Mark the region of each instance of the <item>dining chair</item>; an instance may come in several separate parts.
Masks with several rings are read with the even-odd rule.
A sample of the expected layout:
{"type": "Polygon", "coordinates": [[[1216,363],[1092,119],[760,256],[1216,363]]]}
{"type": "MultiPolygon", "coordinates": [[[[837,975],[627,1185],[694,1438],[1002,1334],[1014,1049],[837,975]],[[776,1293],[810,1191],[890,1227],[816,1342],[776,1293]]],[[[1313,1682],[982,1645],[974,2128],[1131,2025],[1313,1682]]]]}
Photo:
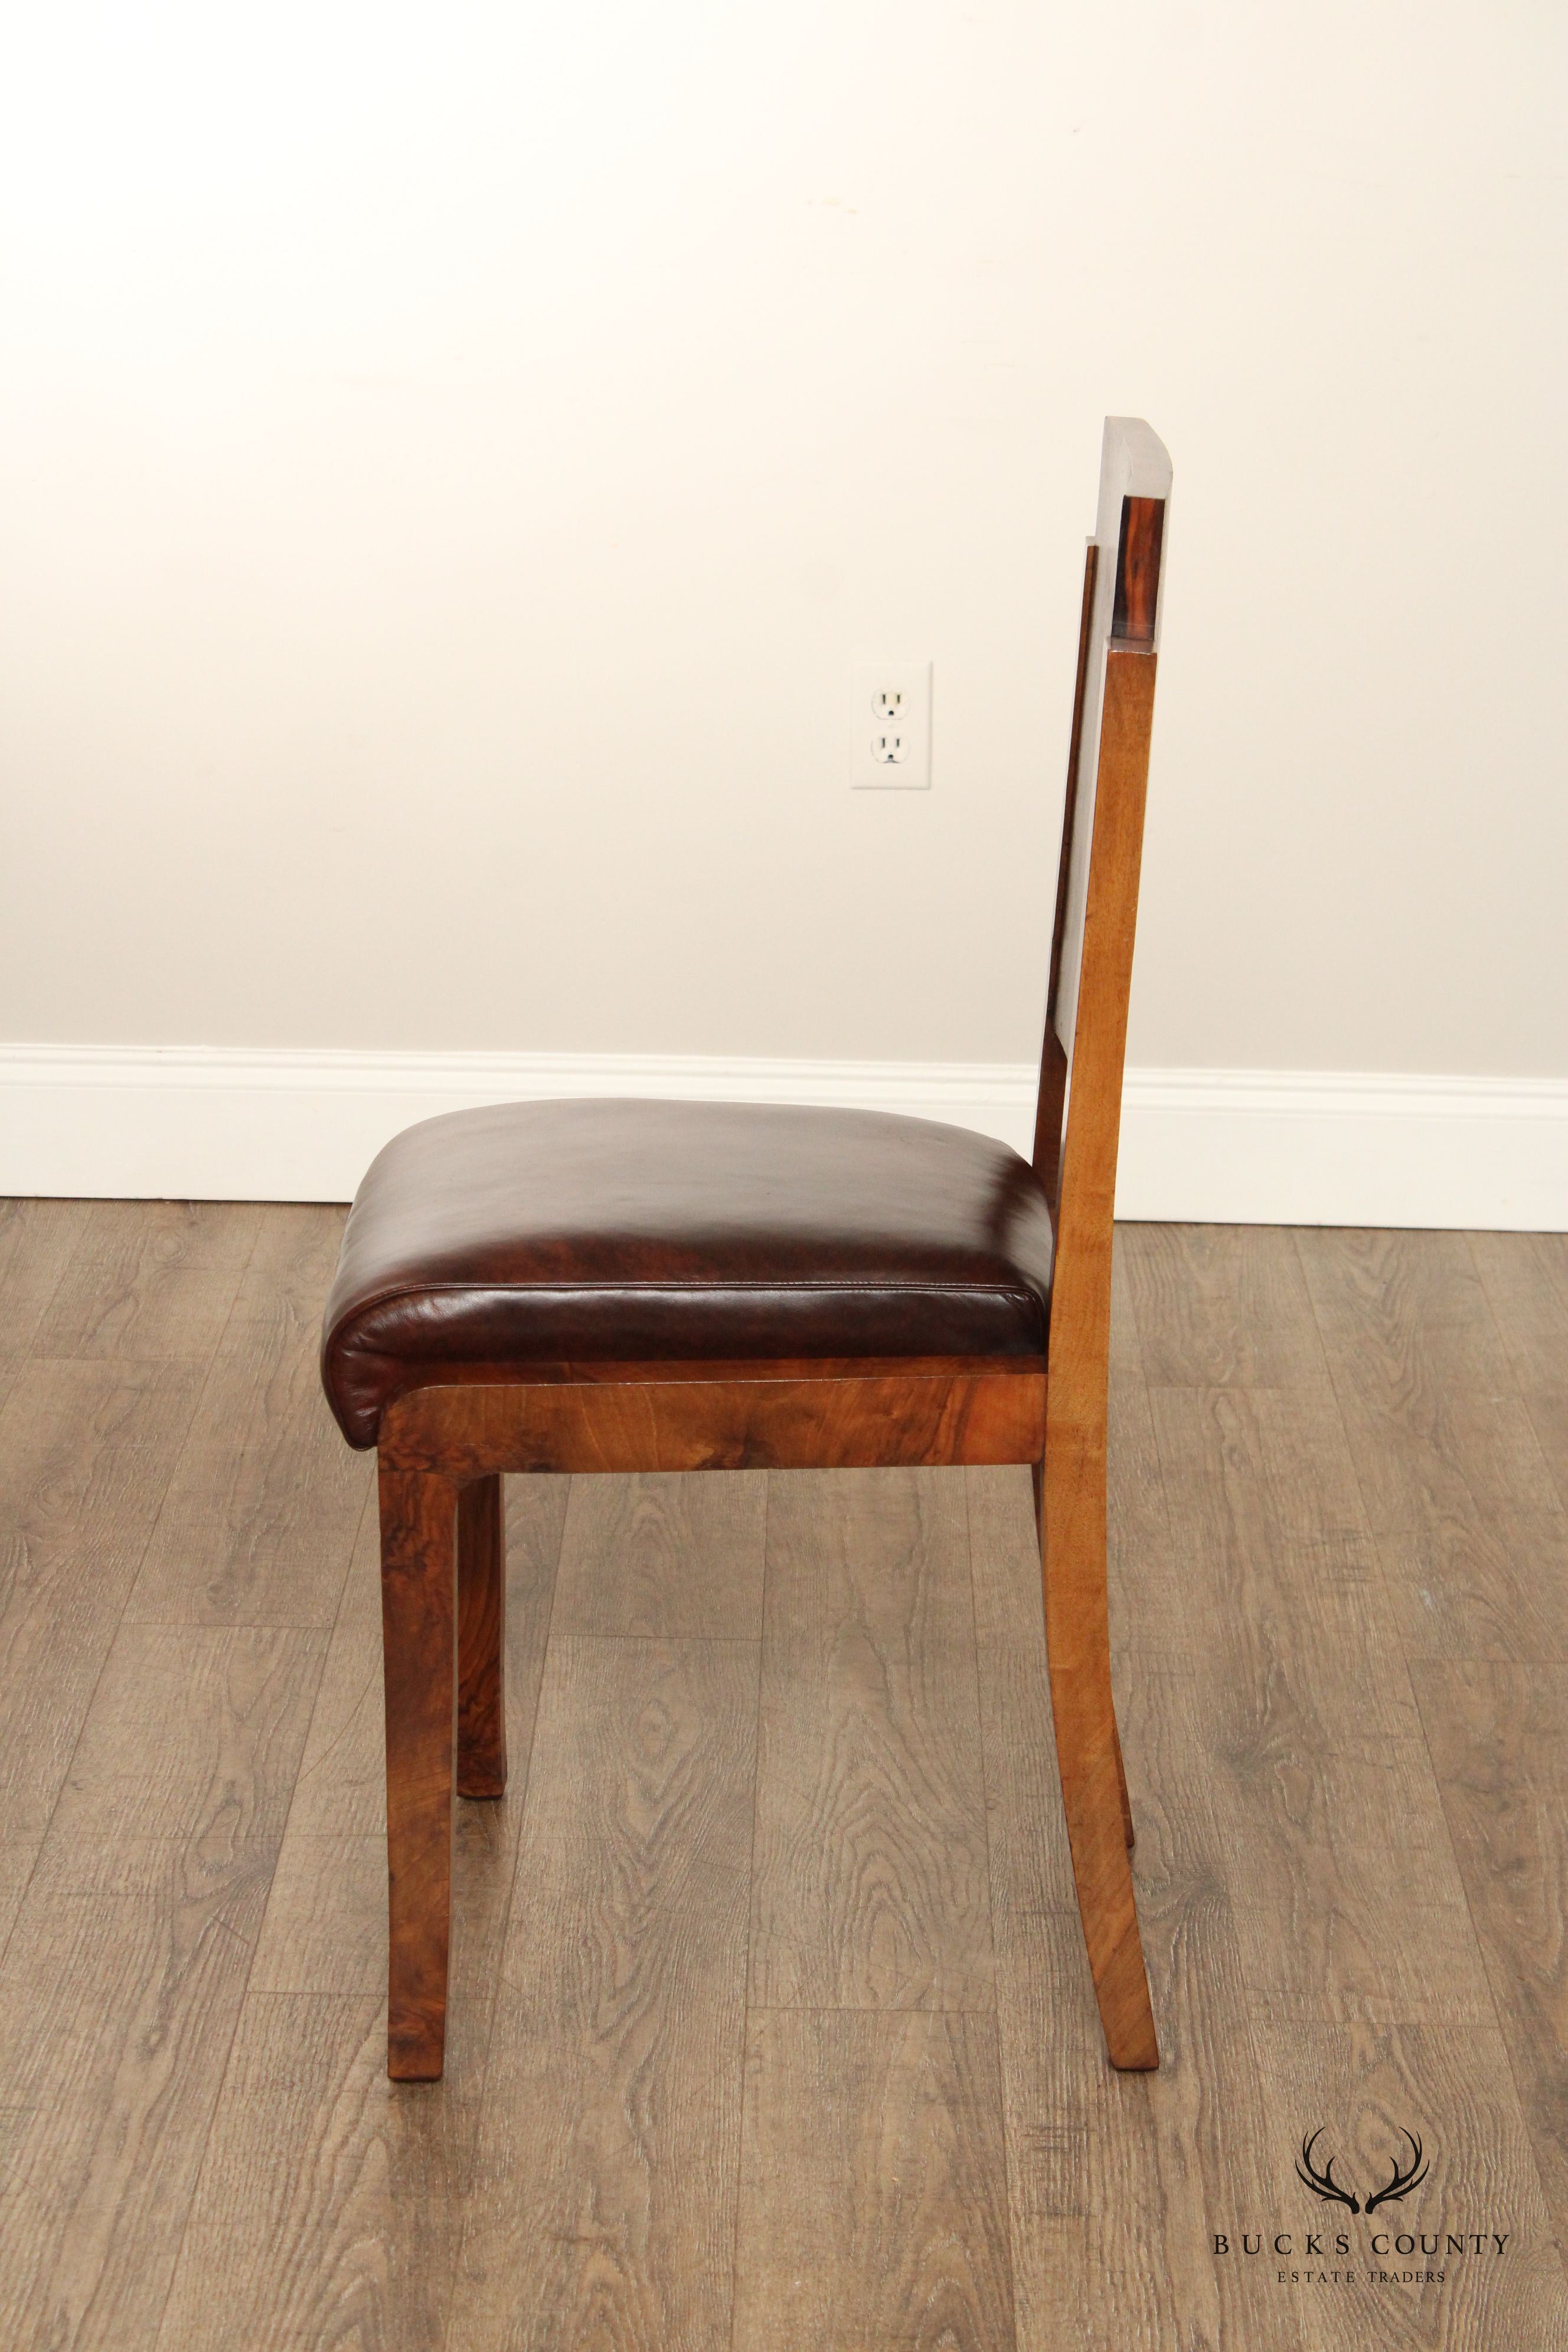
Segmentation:
{"type": "Polygon", "coordinates": [[[379,1153],[353,1203],[323,1327],[323,1386],[348,1442],[378,1452],[385,1689],[390,1909],[388,2073],[407,2082],[442,2074],[447,1996],[454,1800],[497,1798],[505,1788],[503,1475],[1027,1464],[1033,1466],[1056,1745],[1078,1901],[1107,2048],[1117,2068],[1154,2068],[1158,2055],[1129,1860],[1132,1829],[1112,1696],[1107,1606],[1106,1436],[1112,1223],[1125,1038],[1155,678],[1169,457],[1145,423],[1113,417],[1105,425],[1097,528],[1088,551],[1032,1162],[996,1139],[941,1123],[860,1110],[651,1100],[533,1102],[462,1111],[415,1125],[379,1153]]]}

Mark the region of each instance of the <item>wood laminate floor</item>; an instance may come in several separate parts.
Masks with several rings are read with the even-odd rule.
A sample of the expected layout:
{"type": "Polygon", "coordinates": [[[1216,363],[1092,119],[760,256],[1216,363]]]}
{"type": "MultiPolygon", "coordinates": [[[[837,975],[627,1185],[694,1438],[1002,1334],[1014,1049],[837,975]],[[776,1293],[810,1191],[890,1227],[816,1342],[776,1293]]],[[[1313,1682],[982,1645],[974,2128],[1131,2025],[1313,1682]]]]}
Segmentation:
{"type": "Polygon", "coordinates": [[[1155,2077],[1117,2077],[1103,2062],[1060,1828],[1026,1472],[510,1481],[511,1793],[460,1811],[454,1992],[446,2082],[396,2089],[384,2076],[384,1874],[375,1536],[370,1462],[343,1448],[318,1395],[314,1340],[342,1215],[311,1208],[22,1202],[0,1212],[0,2347],[197,2352],[1361,2352],[1376,2346],[1545,2352],[1568,2341],[1568,1238],[1134,1226],[1120,1233],[1113,1391],[1113,1610],[1140,1899],[1165,2061],[1155,2077]],[[1321,2201],[1294,2174],[1303,2137],[1364,2200],[1415,2133],[1427,2177],[1371,2214],[1321,2201]]]}

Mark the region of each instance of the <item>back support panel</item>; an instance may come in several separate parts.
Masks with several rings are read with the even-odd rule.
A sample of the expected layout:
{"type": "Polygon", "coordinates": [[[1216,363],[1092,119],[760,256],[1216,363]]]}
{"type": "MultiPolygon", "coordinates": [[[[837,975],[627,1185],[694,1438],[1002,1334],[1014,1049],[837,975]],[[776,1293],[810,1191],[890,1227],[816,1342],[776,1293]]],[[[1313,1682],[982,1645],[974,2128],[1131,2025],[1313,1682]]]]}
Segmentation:
{"type": "Polygon", "coordinates": [[[1066,884],[1060,960],[1048,1013],[1071,1069],[1096,799],[1107,651],[1112,641],[1156,653],[1158,645],[1165,509],[1172,482],[1171,460],[1162,443],[1142,420],[1111,417],[1105,424],[1095,546],[1098,551],[1084,678],[1083,719],[1075,776],[1070,778],[1063,847],[1066,884]]]}

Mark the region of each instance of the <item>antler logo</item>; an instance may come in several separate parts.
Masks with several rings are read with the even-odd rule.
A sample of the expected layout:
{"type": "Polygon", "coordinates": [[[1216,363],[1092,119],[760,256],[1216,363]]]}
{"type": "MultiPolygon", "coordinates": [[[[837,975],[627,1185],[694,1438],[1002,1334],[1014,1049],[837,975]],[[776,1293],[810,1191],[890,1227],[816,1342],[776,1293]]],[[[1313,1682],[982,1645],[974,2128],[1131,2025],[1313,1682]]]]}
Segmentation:
{"type": "Polygon", "coordinates": [[[1410,2190],[1420,2185],[1426,2176],[1427,2168],[1423,2159],[1422,2143],[1415,2135],[1406,2130],[1401,2135],[1410,2145],[1412,2158],[1409,2168],[1403,2170],[1397,2159],[1393,2163],[1391,2181],[1365,2200],[1365,2212],[1369,2215],[1382,2204],[1401,2200],[1410,2190]]]}
{"type": "MultiPolygon", "coordinates": [[[[1332,2179],[1333,2157],[1330,2157],[1321,2171],[1314,2166],[1312,2151],[1325,2126],[1321,2126],[1303,2140],[1300,2157],[1295,2167],[1297,2177],[1321,2200],[1345,2204],[1353,2215],[1364,2210],[1355,2193],[1332,2179]]],[[[1400,2134],[1412,2150],[1409,2167],[1402,2167],[1397,2159],[1393,2163],[1390,2181],[1365,2200],[1364,2211],[1369,2216],[1380,2206],[1401,2200],[1426,2179],[1428,2168],[1419,2137],[1406,2129],[1400,2134]]]]}
{"type": "Polygon", "coordinates": [[[1335,2201],[1347,2206],[1352,2214],[1359,2214],[1362,2209],[1357,2195],[1335,2183],[1332,2178],[1332,2158],[1329,2158],[1321,2174],[1312,2164],[1312,2148],[1325,2127],[1321,2126],[1303,2141],[1300,2158],[1296,2166],[1297,2177],[1324,2201],[1335,2201]]]}

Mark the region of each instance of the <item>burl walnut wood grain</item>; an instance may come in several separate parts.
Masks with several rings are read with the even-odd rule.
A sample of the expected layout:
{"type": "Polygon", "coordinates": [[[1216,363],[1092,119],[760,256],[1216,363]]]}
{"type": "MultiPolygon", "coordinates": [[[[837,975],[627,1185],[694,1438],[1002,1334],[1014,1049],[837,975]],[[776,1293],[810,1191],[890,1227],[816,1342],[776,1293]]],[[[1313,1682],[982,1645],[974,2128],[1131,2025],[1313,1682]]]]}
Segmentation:
{"type": "Polygon", "coordinates": [[[441,2075],[444,2053],[449,1936],[456,1697],[456,1490],[450,1478],[382,1466],[379,1478],[386,1718],[388,1869],[390,1921],[388,2071],[398,2081],[424,2081],[441,2075]]]}
{"type": "Polygon", "coordinates": [[[503,1486],[500,1475],[489,1475],[461,1489],[458,1498],[458,1792],[467,1799],[494,1799],[504,1794],[507,1778],[504,1687],[506,1576],[503,1486]]]}
{"type": "Polygon", "coordinates": [[[1095,817],[1073,1055],[1073,1083],[1064,1144],[1052,1315],[1041,1510],[1047,1636],[1058,1753],[1079,1905],[1109,2053],[1117,2067],[1143,2070],[1158,2064],[1158,2054],[1129,1861],[1131,1819],[1111,1690],[1108,1608],[1106,1467],[1112,1226],[1121,1085],[1155,675],[1155,656],[1113,648],[1107,654],[1095,817]]]}
{"type": "Polygon", "coordinates": [[[440,1469],[458,1480],[487,1476],[498,1471],[615,1472],[997,1464],[1032,1459],[1044,1434],[1045,1379],[1038,1366],[1025,1369],[909,1375],[900,1370],[840,1379],[661,1379],[419,1389],[397,1400],[384,1417],[381,1459],[400,1467],[440,1469]]]}
{"type": "Polygon", "coordinates": [[[1152,647],[1155,643],[1158,590],[1165,507],[1163,499],[1128,497],[1122,502],[1111,635],[1116,642],[1152,647]]]}

